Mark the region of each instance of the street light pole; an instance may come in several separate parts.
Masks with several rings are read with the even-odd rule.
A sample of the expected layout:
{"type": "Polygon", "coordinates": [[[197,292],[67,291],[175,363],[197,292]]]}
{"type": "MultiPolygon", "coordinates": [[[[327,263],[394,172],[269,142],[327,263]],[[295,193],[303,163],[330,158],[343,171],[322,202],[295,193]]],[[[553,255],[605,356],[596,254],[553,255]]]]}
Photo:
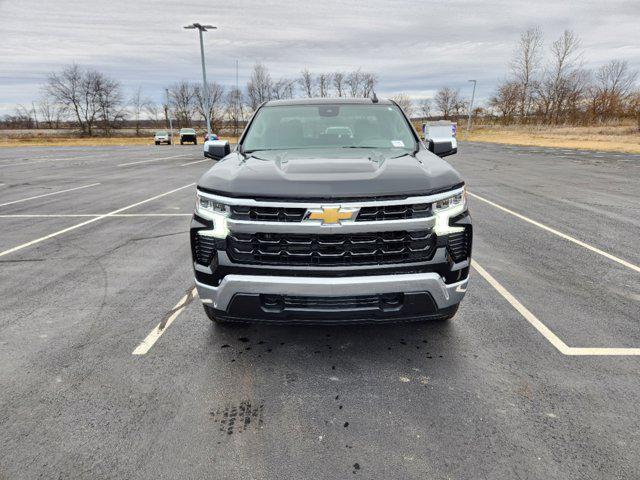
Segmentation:
{"type": "Polygon", "coordinates": [[[475,80],[468,80],[469,82],[473,82],[473,90],[471,100],[469,107],[468,118],[467,133],[469,133],[471,128],[472,116],[474,99],[475,95],[477,81],[475,80]]]}
{"type": "Polygon", "coordinates": [[[172,123],[170,107],[169,98],[169,92],[168,88],[165,88],[166,98],[167,112],[167,116],[169,124],[169,136],[172,148],[175,144],[173,136],[172,123]]]}
{"type": "Polygon", "coordinates": [[[198,29],[201,54],[201,59],[203,82],[203,94],[204,106],[208,138],[210,138],[211,134],[210,108],[208,87],[206,75],[206,71],[203,40],[203,32],[205,32],[209,29],[216,29],[217,27],[210,25],[202,25],[198,23],[194,23],[183,27],[185,29],[198,29]]]}

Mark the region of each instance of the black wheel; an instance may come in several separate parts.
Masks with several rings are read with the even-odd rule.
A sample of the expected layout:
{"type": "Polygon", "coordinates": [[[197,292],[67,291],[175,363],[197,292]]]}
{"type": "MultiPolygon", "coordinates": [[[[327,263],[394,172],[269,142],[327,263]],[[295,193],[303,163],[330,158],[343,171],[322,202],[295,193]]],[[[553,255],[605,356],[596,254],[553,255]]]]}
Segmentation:
{"type": "Polygon", "coordinates": [[[155,143],[156,146],[160,144],[159,140],[158,142],[157,140],[155,143]]]}
{"type": "Polygon", "coordinates": [[[194,145],[197,145],[198,143],[196,139],[194,142],[194,145]]]}
{"type": "Polygon", "coordinates": [[[173,143],[170,141],[168,141],[167,144],[170,145],[173,143]]]}
{"type": "Polygon", "coordinates": [[[184,145],[184,143],[181,139],[180,144],[180,145],[184,145]]]}

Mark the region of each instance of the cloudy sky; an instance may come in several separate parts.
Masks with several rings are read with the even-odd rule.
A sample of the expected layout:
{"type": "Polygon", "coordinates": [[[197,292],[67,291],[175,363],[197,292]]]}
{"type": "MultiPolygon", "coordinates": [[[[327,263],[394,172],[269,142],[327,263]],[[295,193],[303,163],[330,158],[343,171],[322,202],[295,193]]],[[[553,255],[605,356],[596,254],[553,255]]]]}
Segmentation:
{"type": "Polygon", "coordinates": [[[200,0],[178,1],[137,0],[0,0],[0,114],[10,113],[17,103],[28,103],[38,96],[48,73],[73,63],[98,69],[120,80],[128,95],[140,85],[147,96],[159,101],[164,87],[175,81],[184,79],[197,81],[201,77],[196,31],[183,30],[181,26],[196,21],[216,24],[220,29],[206,34],[205,52],[210,79],[231,86],[235,81],[235,60],[239,59],[241,84],[245,82],[252,65],[259,60],[267,65],[274,77],[296,76],[304,66],[313,71],[349,70],[360,67],[378,73],[380,80],[378,90],[383,96],[403,91],[417,97],[427,97],[444,84],[459,87],[465,94],[471,88],[468,79],[477,78],[480,99],[488,97],[499,79],[506,75],[508,62],[520,32],[534,25],[542,26],[547,45],[568,27],[582,37],[586,67],[597,66],[612,58],[626,58],[634,69],[640,69],[640,0],[610,0],[584,1],[542,0],[534,1],[402,0],[295,0],[290,2],[262,0],[200,0]]]}

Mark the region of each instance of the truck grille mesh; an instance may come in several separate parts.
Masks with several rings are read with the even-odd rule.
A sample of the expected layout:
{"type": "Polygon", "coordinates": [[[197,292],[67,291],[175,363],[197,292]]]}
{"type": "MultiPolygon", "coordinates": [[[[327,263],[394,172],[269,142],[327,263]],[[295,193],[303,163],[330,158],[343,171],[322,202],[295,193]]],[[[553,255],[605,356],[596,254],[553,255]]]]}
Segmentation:
{"type": "Polygon", "coordinates": [[[470,256],[471,236],[471,227],[466,227],[464,231],[459,232],[448,235],[448,251],[455,262],[460,262],[465,260],[470,256]]]}
{"type": "Polygon", "coordinates": [[[381,221],[405,219],[425,218],[431,216],[431,204],[416,204],[414,205],[391,205],[376,207],[365,207],[361,208],[356,221],[381,221]]]}
{"type": "Polygon", "coordinates": [[[202,265],[210,265],[214,251],[216,250],[216,239],[211,237],[207,236],[200,235],[194,232],[192,245],[194,250],[194,255],[197,262],[202,265]]]}
{"type": "Polygon", "coordinates": [[[396,232],[381,232],[345,235],[341,234],[313,235],[269,233],[243,234],[232,234],[227,239],[227,253],[232,260],[238,263],[281,265],[321,266],[332,265],[368,265],[425,261],[431,259],[435,246],[435,236],[429,231],[418,231],[414,232],[398,231],[396,232]]]}
{"type": "MultiPolygon", "coordinates": [[[[251,221],[278,222],[301,222],[304,218],[306,212],[306,208],[267,207],[259,206],[241,206],[235,205],[231,207],[231,218],[240,220],[251,221]]],[[[390,205],[375,207],[362,207],[356,219],[357,222],[364,221],[382,221],[404,219],[426,218],[432,215],[430,204],[412,204],[407,205],[390,205]]]]}

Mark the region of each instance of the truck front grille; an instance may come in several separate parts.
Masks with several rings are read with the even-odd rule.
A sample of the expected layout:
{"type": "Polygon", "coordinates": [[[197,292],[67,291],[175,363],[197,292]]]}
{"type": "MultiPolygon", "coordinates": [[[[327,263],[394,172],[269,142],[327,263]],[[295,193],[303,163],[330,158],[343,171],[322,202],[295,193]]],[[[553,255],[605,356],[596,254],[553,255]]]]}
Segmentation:
{"type": "Polygon", "coordinates": [[[335,234],[319,235],[268,233],[245,234],[233,233],[227,239],[227,253],[234,262],[241,263],[275,265],[323,266],[330,265],[369,265],[426,261],[430,259],[435,249],[435,235],[428,231],[397,231],[351,234],[335,234]]]}

